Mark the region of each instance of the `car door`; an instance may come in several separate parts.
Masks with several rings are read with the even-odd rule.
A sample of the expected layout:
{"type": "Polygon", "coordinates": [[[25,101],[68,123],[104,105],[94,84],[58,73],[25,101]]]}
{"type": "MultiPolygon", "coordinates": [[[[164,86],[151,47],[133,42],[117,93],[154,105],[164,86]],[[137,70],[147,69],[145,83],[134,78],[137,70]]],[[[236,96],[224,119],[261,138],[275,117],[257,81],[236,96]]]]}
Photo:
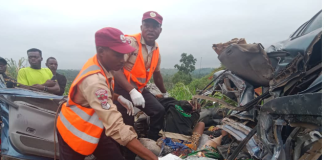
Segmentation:
{"type": "MultiPolygon", "coordinates": [[[[23,89],[10,89],[6,88],[0,90],[1,102],[1,117],[3,122],[2,129],[2,155],[24,159],[35,159],[43,160],[54,157],[55,150],[54,149],[54,138],[55,116],[59,105],[59,101],[63,99],[63,96],[59,96],[38,92],[31,91],[23,89]]],[[[56,147],[58,153],[58,144],[56,141],[56,147]]]]}

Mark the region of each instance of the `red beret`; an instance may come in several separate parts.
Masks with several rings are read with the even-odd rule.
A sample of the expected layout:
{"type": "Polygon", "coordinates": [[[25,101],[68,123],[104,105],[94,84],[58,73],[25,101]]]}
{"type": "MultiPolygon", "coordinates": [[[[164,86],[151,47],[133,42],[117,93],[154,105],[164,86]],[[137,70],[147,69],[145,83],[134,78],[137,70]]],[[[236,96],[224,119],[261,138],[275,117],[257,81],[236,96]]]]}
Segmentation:
{"type": "Polygon", "coordinates": [[[96,46],[107,47],[117,52],[124,54],[130,53],[136,50],[136,49],[129,44],[126,39],[123,33],[119,30],[115,28],[110,27],[106,27],[97,31],[95,34],[95,42],[96,46]]]}
{"type": "Polygon", "coordinates": [[[147,11],[149,12],[145,12],[143,15],[142,21],[146,20],[147,19],[152,19],[156,21],[160,24],[162,25],[163,17],[156,12],[154,11],[147,11]]]}

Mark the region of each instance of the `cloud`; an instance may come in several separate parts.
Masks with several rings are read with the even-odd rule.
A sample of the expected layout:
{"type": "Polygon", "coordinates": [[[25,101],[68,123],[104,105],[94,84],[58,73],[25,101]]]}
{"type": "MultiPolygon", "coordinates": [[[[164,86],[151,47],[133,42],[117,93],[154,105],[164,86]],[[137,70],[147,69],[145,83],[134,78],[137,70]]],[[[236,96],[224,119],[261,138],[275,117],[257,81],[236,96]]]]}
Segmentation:
{"type": "Polygon", "coordinates": [[[0,49],[3,57],[17,59],[26,56],[27,49],[35,47],[43,51],[44,59],[51,56],[56,57],[59,62],[59,69],[80,69],[86,60],[95,54],[94,33],[101,28],[108,26],[118,28],[126,34],[132,34],[140,32],[141,19],[144,12],[151,10],[159,12],[164,18],[162,33],[157,41],[160,47],[163,68],[172,68],[179,61],[181,53],[193,54],[198,60],[196,66],[200,67],[200,61],[202,57],[202,67],[218,67],[220,63],[215,52],[210,47],[215,43],[225,42],[233,38],[246,38],[248,43],[259,42],[266,47],[275,42],[285,39],[304,22],[308,20],[321,9],[321,0],[309,1],[305,0],[267,1],[249,0],[243,1],[239,0],[201,1],[180,0],[176,1],[133,1],[92,1],[81,2],[76,0],[70,1],[59,0],[51,2],[39,0],[32,0],[28,1],[3,1],[0,7],[1,28],[0,33],[0,49]]]}

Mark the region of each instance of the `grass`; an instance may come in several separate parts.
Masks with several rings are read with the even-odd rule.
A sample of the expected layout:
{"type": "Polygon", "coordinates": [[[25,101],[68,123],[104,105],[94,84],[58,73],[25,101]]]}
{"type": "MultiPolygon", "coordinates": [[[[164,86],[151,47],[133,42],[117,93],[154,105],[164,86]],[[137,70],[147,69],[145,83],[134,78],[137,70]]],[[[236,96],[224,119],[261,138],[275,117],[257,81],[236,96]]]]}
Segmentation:
{"type": "Polygon", "coordinates": [[[182,83],[177,83],[172,90],[169,91],[169,94],[174,98],[178,100],[188,100],[192,99],[192,97],[193,95],[188,86],[187,86],[182,83]]]}
{"type": "Polygon", "coordinates": [[[177,83],[172,89],[168,91],[172,97],[173,97],[178,100],[191,100],[193,95],[197,94],[196,92],[197,90],[201,90],[208,84],[212,81],[213,74],[218,71],[224,69],[224,67],[220,67],[215,69],[211,72],[211,73],[199,79],[194,79],[190,84],[186,85],[185,85],[182,83],[177,83]]]}

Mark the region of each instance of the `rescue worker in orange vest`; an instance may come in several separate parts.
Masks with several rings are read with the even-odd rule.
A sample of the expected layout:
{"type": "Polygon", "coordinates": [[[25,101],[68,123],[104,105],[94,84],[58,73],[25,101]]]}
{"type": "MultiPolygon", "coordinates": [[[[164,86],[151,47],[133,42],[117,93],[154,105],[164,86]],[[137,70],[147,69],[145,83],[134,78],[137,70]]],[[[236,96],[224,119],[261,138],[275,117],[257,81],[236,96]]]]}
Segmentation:
{"type": "MultiPolygon", "coordinates": [[[[136,49],[135,51],[125,55],[125,60],[126,62],[122,70],[115,72],[116,83],[115,92],[132,101],[134,105],[147,114],[150,118],[150,124],[148,132],[148,138],[155,140],[159,138],[158,134],[162,127],[165,112],[164,108],[150,92],[144,88],[152,76],[156,85],[166,98],[168,95],[164,86],[162,77],[160,70],[161,57],[159,51],[159,45],[155,42],[162,30],[161,26],[163,17],[154,11],[149,11],[143,14],[141,29],[141,33],[126,36],[127,41],[136,49]]],[[[125,124],[134,126],[134,118],[127,115],[126,109],[120,103],[116,102],[118,110],[122,113],[125,124]]],[[[128,151],[126,154],[127,159],[134,159],[135,155],[128,151]]]]}
{"type": "Polygon", "coordinates": [[[59,146],[60,160],[83,160],[88,155],[93,154],[97,160],[105,160],[110,159],[115,160],[124,159],[119,148],[118,143],[126,147],[144,159],[158,159],[155,155],[141,144],[137,139],[137,135],[132,126],[125,125],[123,121],[122,116],[113,103],[113,100],[116,100],[126,108],[128,114],[133,114],[133,106],[131,102],[120,95],[114,94],[114,78],[111,71],[122,69],[124,62],[124,54],[132,52],[136,49],[127,43],[123,33],[118,29],[107,27],[96,32],[95,39],[96,49],[97,53],[87,61],[71,85],[68,97],[68,101],[62,105],[61,111],[57,119],[57,125],[59,146]]]}

